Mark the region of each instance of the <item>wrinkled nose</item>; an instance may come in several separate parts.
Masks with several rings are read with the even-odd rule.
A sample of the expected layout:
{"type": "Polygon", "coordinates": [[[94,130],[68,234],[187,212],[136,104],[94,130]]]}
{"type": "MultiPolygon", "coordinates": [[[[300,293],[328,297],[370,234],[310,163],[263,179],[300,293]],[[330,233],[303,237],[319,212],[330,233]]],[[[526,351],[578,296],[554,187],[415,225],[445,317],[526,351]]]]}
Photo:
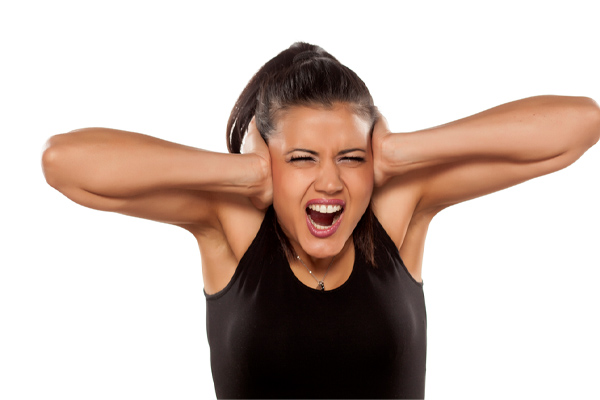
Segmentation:
{"type": "Polygon", "coordinates": [[[315,182],[315,190],[327,194],[333,194],[339,192],[343,189],[343,183],[341,179],[339,169],[334,163],[329,163],[323,166],[319,170],[319,174],[315,182]]]}

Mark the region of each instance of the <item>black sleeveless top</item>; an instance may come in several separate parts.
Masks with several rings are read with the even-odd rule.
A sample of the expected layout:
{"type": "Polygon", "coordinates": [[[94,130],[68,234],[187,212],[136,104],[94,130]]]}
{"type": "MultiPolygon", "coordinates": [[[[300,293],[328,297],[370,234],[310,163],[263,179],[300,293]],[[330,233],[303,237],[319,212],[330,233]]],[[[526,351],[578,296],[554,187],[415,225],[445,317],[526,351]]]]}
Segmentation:
{"type": "Polygon", "coordinates": [[[274,209],[270,207],[254,240],[242,258],[229,284],[215,295],[207,295],[207,327],[212,371],[217,398],[424,398],[426,347],[426,314],[422,284],[413,279],[404,264],[394,243],[375,218],[374,231],[377,268],[367,265],[364,255],[355,247],[355,262],[349,279],[340,287],[324,292],[307,286],[300,282],[291,270],[275,230],[276,219],[274,209]]]}

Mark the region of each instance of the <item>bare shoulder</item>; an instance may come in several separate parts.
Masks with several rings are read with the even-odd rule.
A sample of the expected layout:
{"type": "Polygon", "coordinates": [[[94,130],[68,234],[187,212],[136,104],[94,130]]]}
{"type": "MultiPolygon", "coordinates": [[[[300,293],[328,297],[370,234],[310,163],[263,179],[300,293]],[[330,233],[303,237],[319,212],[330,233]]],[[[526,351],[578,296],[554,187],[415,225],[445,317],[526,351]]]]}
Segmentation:
{"type": "Polygon", "coordinates": [[[259,230],[267,210],[258,210],[247,197],[231,195],[221,195],[217,207],[218,217],[224,234],[239,263],[239,261],[252,242],[259,230]]]}
{"type": "Polygon", "coordinates": [[[243,196],[219,193],[213,194],[212,199],[214,213],[210,224],[191,226],[182,226],[194,235],[198,244],[202,260],[202,269],[205,291],[209,294],[213,294],[225,288],[233,276],[240,260],[249,247],[259,230],[265,215],[265,211],[256,209],[249,199],[243,196]]]}
{"type": "Polygon", "coordinates": [[[415,280],[422,281],[421,276],[424,247],[425,240],[430,222],[440,210],[432,209],[424,209],[420,207],[423,191],[424,180],[420,173],[412,173],[392,178],[383,186],[375,190],[372,197],[373,212],[398,249],[404,263],[415,280]]]}
{"type": "Polygon", "coordinates": [[[417,171],[391,178],[384,186],[375,188],[372,198],[372,205],[374,213],[388,234],[396,244],[398,248],[402,247],[408,229],[410,225],[416,223],[420,216],[427,214],[426,210],[421,210],[419,206],[422,197],[424,184],[425,180],[423,174],[418,171],[417,171]]]}

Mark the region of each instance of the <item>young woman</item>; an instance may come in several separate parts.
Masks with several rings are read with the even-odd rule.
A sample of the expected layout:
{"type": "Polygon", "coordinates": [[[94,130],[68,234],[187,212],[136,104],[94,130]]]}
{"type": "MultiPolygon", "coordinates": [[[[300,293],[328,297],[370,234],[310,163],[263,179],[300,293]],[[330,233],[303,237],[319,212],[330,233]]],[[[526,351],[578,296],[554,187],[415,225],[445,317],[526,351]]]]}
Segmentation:
{"type": "Polygon", "coordinates": [[[51,137],[42,158],[47,182],[75,202],[85,206],[177,225],[194,234],[201,252],[213,375],[219,398],[315,398],[420,398],[424,397],[426,337],[426,319],[421,276],[424,242],[431,219],[444,208],[562,169],[575,161],[600,138],[600,109],[592,99],[581,97],[541,96],[508,103],[455,122],[415,132],[393,134],[375,107],[367,88],[358,76],[318,46],[298,42],[265,64],[250,81],[233,108],[227,128],[229,154],[213,153],[136,133],[100,128],[87,128],[51,137]]]}

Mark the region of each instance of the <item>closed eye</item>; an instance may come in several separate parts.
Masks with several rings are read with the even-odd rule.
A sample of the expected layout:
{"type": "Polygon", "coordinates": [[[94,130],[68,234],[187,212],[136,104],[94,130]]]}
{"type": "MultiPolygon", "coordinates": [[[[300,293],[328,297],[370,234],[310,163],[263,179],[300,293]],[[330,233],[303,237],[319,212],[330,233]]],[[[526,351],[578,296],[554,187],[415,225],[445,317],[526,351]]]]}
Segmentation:
{"type": "Polygon", "coordinates": [[[292,156],[288,162],[293,162],[310,161],[314,161],[314,158],[310,156],[304,155],[299,155],[297,156],[292,156]]]}
{"type": "Polygon", "coordinates": [[[349,156],[347,157],[343,157],[340,159],[344,162],[360,163],[365,162],[365,158],[364,157],[354,156],[349,156]]]}

